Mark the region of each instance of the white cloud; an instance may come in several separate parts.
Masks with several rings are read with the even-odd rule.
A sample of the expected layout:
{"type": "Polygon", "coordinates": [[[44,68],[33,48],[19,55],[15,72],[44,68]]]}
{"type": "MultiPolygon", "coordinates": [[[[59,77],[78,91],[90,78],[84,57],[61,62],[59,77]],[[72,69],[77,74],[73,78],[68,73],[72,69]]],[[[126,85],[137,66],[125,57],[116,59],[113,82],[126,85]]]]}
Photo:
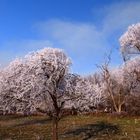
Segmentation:
{"type": "Polygon", "coordinates": [[[102,33],[98,31],[94,25],[95,24],[83,23],[76,23],[67,21],[59,20],[50,20],[50,21],[39,23],[38,26],[39,30],[46,38],[49,37],[51,41],[57,42],[57,46],[58,44],[62,47],[70,52],[81,53],[89,53],[93,51],[96,51],[96,49],[103,49],[103,45],[105,42],[104,37],[103,39],[102,33]]]}

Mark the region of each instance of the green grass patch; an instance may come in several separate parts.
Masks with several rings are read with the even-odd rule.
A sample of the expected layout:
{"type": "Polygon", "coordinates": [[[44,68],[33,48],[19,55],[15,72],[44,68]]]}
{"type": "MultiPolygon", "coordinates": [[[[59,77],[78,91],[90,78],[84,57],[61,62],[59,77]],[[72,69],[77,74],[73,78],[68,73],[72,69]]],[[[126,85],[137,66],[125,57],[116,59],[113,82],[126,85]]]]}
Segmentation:
{"type": "MultiPolygon", "coordinates": [[[[59,139],[62,140],[114,140],[140,140],[140,117],[114,117],[107,115],[98,116],[94,115],[81,115],[79,116],[68,116],[62,119],[59,123],[59,139]]],[[[26,117],[18,116],[0,116],[0,140],[50,140],[51,138],[51,120],[48,118],[44,116],[30,116],[26,117]]]]}

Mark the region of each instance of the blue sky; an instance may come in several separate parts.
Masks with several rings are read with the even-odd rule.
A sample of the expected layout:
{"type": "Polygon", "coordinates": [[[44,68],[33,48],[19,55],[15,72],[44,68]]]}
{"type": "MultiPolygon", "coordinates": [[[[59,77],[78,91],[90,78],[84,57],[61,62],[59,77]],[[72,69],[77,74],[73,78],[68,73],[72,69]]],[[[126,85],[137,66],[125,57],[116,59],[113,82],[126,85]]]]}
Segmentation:
{"type": "Polygon", "coordinates": [[[136,23],[140,21],[140,17],[139,13],[140,9],[140,0],[0,0],[0,62],[1,66],[5,66],[10,61],[17,57],[21,57],[31,51],[37,50],[46,47],[51,47],[64,49],[66,53],[72,60],[73,65],[71,69],[73,73],[87,74],[96,71],[96,64],[100,64],[104,62],[105,55],[112,51],[112,59],[111,66],[115,67],[122,64],[122,59],[119,50],[119,44],[118,40],[121,35],[127,28],[130,24],[136,23]]]}

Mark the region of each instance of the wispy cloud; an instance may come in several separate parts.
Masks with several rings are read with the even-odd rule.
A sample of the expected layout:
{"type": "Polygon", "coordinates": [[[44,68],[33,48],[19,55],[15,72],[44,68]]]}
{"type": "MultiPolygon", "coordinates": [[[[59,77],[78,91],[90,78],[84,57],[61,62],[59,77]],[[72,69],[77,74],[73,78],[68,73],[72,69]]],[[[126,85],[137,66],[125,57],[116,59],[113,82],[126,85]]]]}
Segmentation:
{"type": "Polygon", "coordinates": [[[51,40],[57,43],[57,45],[60,45],[65,49],[71,52],[71,51],[77,53],[84,53],[93,51],[93,52],[97,50],[95,49],[103,49],[103,42],[105,45],[106,41],[103,37],[102,32],[99,32],[94,24],[85,23],[77,22],[73,22],[60,20],[56,19],[58,20],[52,20],[44,22],[39,23],[38,26],[39,31],[40,31],[46,39],[48,36],[49,40],[51,40]]]}
{"type": "Polygon", "coordinates": [[[129,0],[124,2],[113,4],[105,8],[104,10],[106,14],[106,15],[103,22],[104,29],[103,29],[106,34],[106,32],[108,33],[112,33],[117,30],[121,30],[122,31],[126,30],[126,28],[130,25],[135,23],[140,22],[140,14],[139,16],[140,8],[140,1],[129,1],[129,0]]]}

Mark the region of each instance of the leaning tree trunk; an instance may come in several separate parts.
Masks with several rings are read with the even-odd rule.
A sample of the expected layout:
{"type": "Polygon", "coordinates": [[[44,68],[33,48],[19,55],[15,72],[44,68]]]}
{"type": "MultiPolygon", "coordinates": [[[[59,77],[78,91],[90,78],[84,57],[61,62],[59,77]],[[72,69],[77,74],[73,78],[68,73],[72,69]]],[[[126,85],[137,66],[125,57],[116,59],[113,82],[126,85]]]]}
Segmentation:
{"type": "Polygon", "coordinates": [[[52,123],[52,140],[58,140],[58,120],[55,118],[53,118],[52,123]]]}
{"type": "Polygon", "coordinates": [[[120,104],[118,108],[118,112],[121,113],[122,111],[122,105],[120,104]]]}

